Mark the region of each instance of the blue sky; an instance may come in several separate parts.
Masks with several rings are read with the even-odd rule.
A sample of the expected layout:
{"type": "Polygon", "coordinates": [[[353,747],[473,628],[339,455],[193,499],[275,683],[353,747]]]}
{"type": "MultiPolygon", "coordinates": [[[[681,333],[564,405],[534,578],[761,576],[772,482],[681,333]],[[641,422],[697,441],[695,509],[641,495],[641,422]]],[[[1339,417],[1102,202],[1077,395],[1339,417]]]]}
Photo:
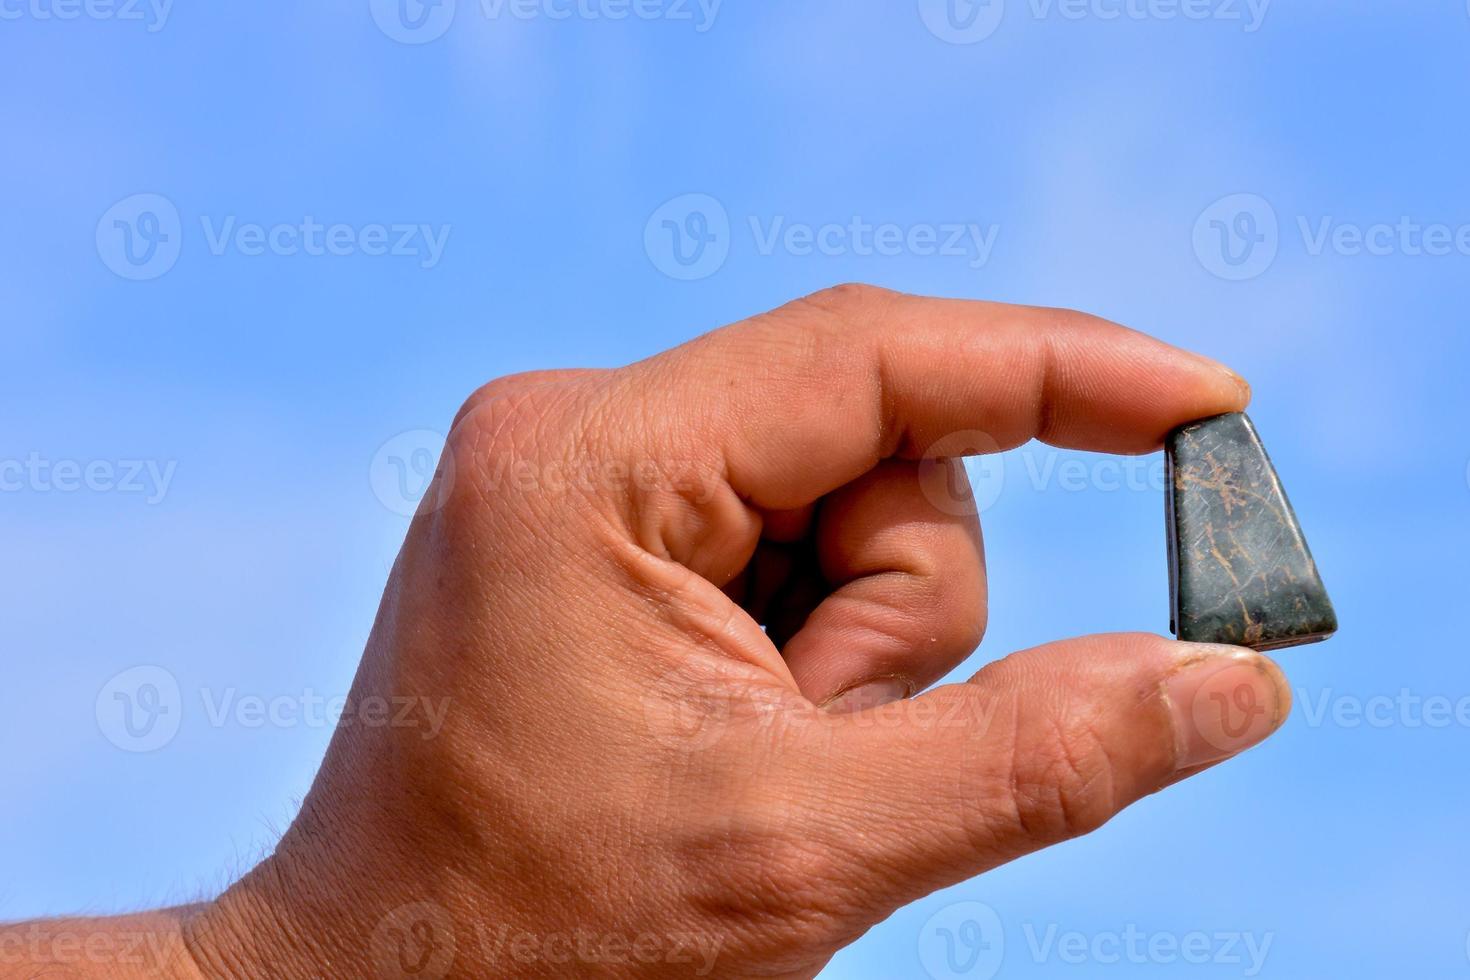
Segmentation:
{"type": "MultiPolygon", "coordinates": [[[[1226,361],[1255,384],[1254,417],[1300,515],[1343,623],[1336,640],[1279,655],[1298,697],[1295,715],[1266,747],[1131,810],[1097,835],[1022,861],[903,910],[833,962],[826,976],[1183,976],[1453,976],[1469,971],[1470,859],[1460,843],[1470,792],[1460,775],[1470,740],[1470,662],[1461,632],[1470,482],[1464,315],[1470,301],[1470,199],[1465,195],[1470,19],[1465,3],[1057,0],[738,3],[472,0],[403,12],[377,0],[73,7],[65,0],[0,0],[1,180],[0,385],[0,634],[4,657],[0,916],[127,909],[216,891],[268,847],[308,785],[330,733],[304,709],[292,724],[213,723],[199,696],[300,703],[345,692],[399,541],[420,460],[465,394],[490,377],[534,367],[623,364],[825,284],[860,279],[911,291],[1085,308],[1226,361]],[[178,729],[153,751],[133,752],[102,705],[114,677],[140,665],[160,666],[184,693],[178,729]],[[939,930],[979,922],[992,945],[952,972],[939,930]]],[[[1032,448],[979,468],[993,593],[990,635],[962,674],[1007,651],[1065,635],[1168,626],[1158,459],[1126,464],[1032,448]]]]}

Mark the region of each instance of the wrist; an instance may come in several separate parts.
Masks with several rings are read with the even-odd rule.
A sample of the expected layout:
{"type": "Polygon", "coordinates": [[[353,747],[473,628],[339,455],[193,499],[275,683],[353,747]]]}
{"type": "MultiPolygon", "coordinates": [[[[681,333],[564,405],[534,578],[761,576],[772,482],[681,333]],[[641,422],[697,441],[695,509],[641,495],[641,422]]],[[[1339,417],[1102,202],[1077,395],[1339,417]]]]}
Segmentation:
{"type": "Polygon", "coordinates": [[[451,896],[453,868],[424,866],[396,844],[403,836],[373,828],[373,814],[357,813],[359,819],[324,822],[310,799],[275,851],[214,901],[187,919],[184,938],[203,979],[242,980],[332,977],[337,980],[444,976],[456,958],[455,936],[459,934],[458,954],[467,953],[464,929],[454,929],[464,903],[451,896]]]}
{"type": "Polygon", "coordinates": [[[321,975],[326,963],[321,961],[322,942],[329,939],[330,931],[320,926],[307,926],[289,894],[290,890],[282,880],[285,861],[279,855],[268,857],[214,901],[198,908],[182,922],[182,938],[202,980],[249,980],[256,977],[312,977],[321,975]]]}
{"type": "Polygon", "coordinates": [[[0,925],[0,980],[53,976],[118,980],[157,980],[202,980],[184,940],[184,923],[201,907],[193,906],[104,918],[63,918],[0,925]]]}

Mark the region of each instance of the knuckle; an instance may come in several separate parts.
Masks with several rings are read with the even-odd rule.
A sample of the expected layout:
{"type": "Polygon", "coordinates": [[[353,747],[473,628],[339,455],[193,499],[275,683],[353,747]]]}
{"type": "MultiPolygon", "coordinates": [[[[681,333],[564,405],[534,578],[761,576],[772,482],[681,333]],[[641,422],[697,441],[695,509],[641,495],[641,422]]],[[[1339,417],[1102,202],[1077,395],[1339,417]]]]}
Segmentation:
{"type": "Polygon", "coordinates": [[[488,382],[469,397],[457,413],[449,435],[450,446],[455,450],[457,460],[461,465],[475,459],[522,455],[536,443],[537,430],[545,423],[542,401],[517,375],[488,382]]]}
{"type": "Polygon", "coordinates": [[[863,354],[872,339],[872,329],[886,300],[899,294],[868,285],[846,284],[817,291],[752,319],[754,329],[742,331],[731,352],[742,361],[761,365],[760,370],[800,384],[849,384],[870,367],[863,354]]]}
{"type": "Polygon", "coordinates": [[[455,416],[452,429],[458,429],[462,423],[475,421],[490,409],[512,407],[533,398],[535,393],[556,383],[564,373],[555,371],[531,371],[508,375],[493,379],[480,386],[465,400],[455,416]]]}
{"type": "Polygon", "coordinates": [[[486,497],[525,502],[572,489],[584,459],[595,452],[593,416],[598,408],[594,384],[580,377],[569,377],[563,372],[534,372],[493,379],[469,396],[457,413],[445,444],[457,485],[478,493],[456,494],[455,499],[474,510],[486,497]]]}
{"type": "MultiPolygon", "coordinates": [[[[982,570],[970,551],[948,560],[923,577],[928,593],[923,602],[914,604],[923,617],[919,635],[934,637],[933,643],[942,650],[956,654],[967,654],[977,648],[983,640],[988,624],[987,584],[982,570]]],[[[944,554],[936,547],[935,554],[944,554]]]]}
{"type": "Polygon", "coordinates": [[[984,605],[979,608],[971,608],[967,615],[962,613],[946,620],[946,632],[942,642],[947,649],[955,651],[968,653],[978,648],[983,640],[988,626],[988,611],[984,605]]]}
{"type": "Polygon", "coordinates": [[[456,414],[450,437],[463,430],[463,437],[469,440],[487,440],[492,448],[506,448],[524,452],[529,445],[556,436],[567,438],[589,431],[596,417],[605,407],[606,398],[599,395],[606,387],[607,372],[547,370],[513,374],[488,381],[469,396],[456,414]]]}
{"type": "Polygon", "coordinates": [[[1061,330],[1083,334],[1104,330],[1117,330],[1116,325],[1092,313],[1072,308],[1047,308],[1054,325],[1061,330]]]}
{"type": "Polygon", "coordinates": [[[846,319],[869,316],[879,307],[895,298],[899,294],[888,289],[864,283],[848,282],[825,288],[809,295],[798,301],[801,305],[846,319]]]}
{"type": "Polygon", "coordinates": [[[1052,724],[1027,747],[1024,738],[1018,740],[1017,762],[1012,779],[1016,817],[1024,835],[1041,844],[1056,843],[1090,833],[1105,824],[1117,810],[1113,762],[1102,739],[1088,723],[1052,724]]]}

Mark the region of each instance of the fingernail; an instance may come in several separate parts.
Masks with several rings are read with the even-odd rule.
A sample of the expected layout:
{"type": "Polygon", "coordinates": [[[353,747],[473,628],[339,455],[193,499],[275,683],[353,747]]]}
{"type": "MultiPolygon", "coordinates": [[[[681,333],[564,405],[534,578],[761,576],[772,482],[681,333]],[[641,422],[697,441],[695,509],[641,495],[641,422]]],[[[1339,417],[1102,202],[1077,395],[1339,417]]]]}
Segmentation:
{"type": "Polygon", "coordinates": [[[833,697],[823,704],[823,709],[832,713],[854,713],[905,699],[910,695],[910,685],[902,678],[892,677],[869,682],[849,689],[833,697]]]}
{"type": "Polygon", "coordinates": [[[1278,729],[1291,709],[1290,692],[1283,674],[1273,662],[1255,652],[1231,647],[1194,645],[1179,667],[1165,680],[1164,693],[1171,711],[1176,745],[1175,769],[1181,771],[1228,758],[1256,745],[1278,729]]]}
{"type": "Polygon", "coordinates": [[[1249,404],[1252,396],[1252,388],[1243,376],[1228,366],[1213,358],[1196,352],[1195,356],[1202,365],[1206,365],[1225,378],[1239,393],[1243,404],[1249,404]]]}
{"type": "Polygon", "coordinates": [[[1251,386],[1247,380],[1232,369],[1222,366],[1224,372],[1227,376],[1235,385],[1240,390],[1245,401],[1249,403],[1252,396],[1252,390],[1251,386]]]}

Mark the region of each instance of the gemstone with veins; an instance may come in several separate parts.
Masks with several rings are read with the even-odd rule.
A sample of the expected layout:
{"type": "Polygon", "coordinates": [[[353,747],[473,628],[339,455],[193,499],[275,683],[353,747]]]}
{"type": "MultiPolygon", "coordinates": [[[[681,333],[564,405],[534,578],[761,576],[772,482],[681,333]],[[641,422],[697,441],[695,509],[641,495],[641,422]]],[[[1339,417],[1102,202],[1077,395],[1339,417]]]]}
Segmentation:
{"type": "Polygon", "coordinates": [[[1180,640],[1245,646],[1264,651],[1324,640],[1337,630],[1337,619],[1294,512],[1251,421],[1244,414],[1232,413],[1187,424],[1171,433],[1166,444],[1167,474],[1166,513],[1171,579],[1171,629],[1180,640]]]}

